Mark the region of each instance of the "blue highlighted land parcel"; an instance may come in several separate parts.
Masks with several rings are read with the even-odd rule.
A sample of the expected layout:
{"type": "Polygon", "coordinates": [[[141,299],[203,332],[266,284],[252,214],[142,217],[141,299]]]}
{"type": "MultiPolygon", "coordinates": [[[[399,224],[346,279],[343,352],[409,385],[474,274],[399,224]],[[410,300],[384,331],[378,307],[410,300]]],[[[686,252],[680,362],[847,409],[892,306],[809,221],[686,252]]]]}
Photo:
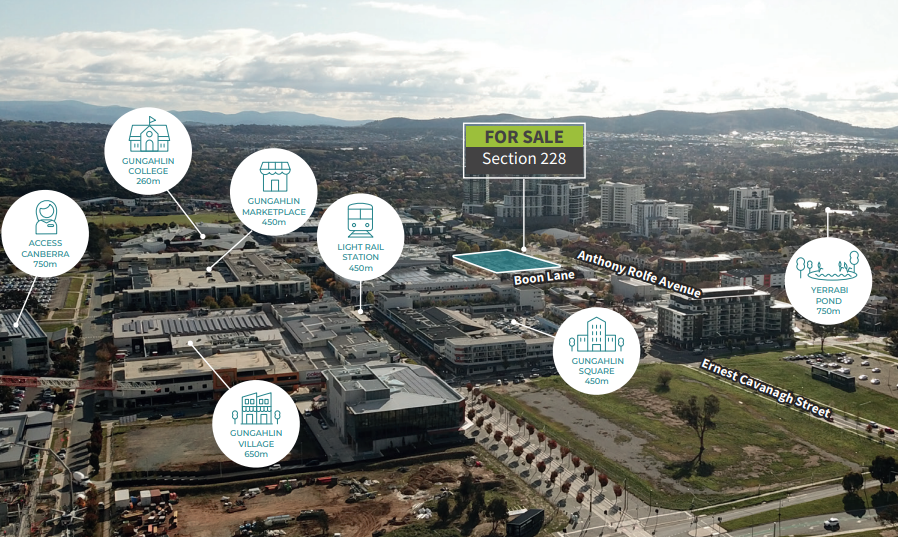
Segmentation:
{"type": "Polygon", "coordinates": [[[454,259],[497,274],[512,272],[559,268],[560,265],[531,256],[505,249],[486,252],[479,252],[453,255],[454,259]]]}

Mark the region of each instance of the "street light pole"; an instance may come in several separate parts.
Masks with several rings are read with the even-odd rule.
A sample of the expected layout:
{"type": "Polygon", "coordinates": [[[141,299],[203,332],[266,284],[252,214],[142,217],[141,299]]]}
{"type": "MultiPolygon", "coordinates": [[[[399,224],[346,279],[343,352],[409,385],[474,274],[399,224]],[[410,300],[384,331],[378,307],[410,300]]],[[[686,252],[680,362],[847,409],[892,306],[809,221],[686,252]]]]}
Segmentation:
{"type": "Polygon", "coordinates": [[[13,444],[29,448],[48,452],[54,456],[68,473],[70,481],[69,490],[69,511],[73,510],[74,506],[73,496],[74,480],[72,471],[65,463],[61,457],[50,448],[40,447],[21,442],[14,442],[13,444]]]}

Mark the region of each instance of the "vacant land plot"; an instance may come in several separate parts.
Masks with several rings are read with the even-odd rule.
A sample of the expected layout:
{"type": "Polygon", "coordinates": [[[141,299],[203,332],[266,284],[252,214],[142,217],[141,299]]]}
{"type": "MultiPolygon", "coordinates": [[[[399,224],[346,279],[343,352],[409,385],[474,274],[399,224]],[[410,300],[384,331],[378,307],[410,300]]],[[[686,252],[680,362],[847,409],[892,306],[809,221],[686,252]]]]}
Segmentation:
{"type": "Polygon", "coordinates": [[[706,495],[695,507],[757,492],[758,488],[795,484],[837,477],[872,460],[882,449],[866,439],[847,434],[841,435],[829,424],[742,391],[687,367],[659,365],[641,365],[625,388],[601,397],[587,396],[572,389],[559,377],[544,378],[531,383],[499,389],[494,393],[501,403],[512,408],[560,442],[614,478],[630,478],[630,489],[647,500],[649,487],[665,492],[665,501],[674,506],[691,505],[692,493],[706,495]],[[698,440],[694,431],[672,414],[673,405],[694,395],[700,400],[711,393],[719,398],[721,411],[715,419],[716,427],[705,435],[704,466],[694,468],[691,462],[698,452],[698,440]],[[657,387],[658,372],[666,369],[674,375],[667,389],[657,387]]]}
{"type": "MultiPolygon", "coordinates": [[[[198,495],[184,494],[179,505],[180,535],[195,537],[230,537],[241,523],[277,515],[297,515],[300,510],[324,510],[328,516],[328,534],[340,533],[345,537],[369,537],[373,532],[382,529],[388,532],[409,526],[421,527],[424,535],[431,535],[434,529],[456,529],[465,523],[465,516],[460,516],[448,522],[438,521],[435,517],[428,521],[417,521],[414,509],[423,504],[433,508],[433,498],[443,487],[456,488],[460,477],[469,470],[479,482],[491,484],[486,496],[487,503],[497,495],[506,499],[509,509],[528,507],[545,508],[547,512],[544,534],[559,529],[558,522],[561,518],[537,492],[531,490],[515,476],[496,474],[489,468],[467,468],[457,459],[426,465],[408,465],[406,472],[399,472],[397,467],[340,474],[339,479],[370,479],[369,490],[377,493],[377,498],[358,503],[346,503],[350,487],[335,484],[299,487],[288,493],[267,494],[246,500],[247,510],[234,513],[225,513],[220,500],[222,495],[229,496],[233,502],[238,499],[239,489],[231,491],[219,488],[215,494],[198,495]],[[444,476],[445,483],[416,480],[423,473],[444,476]]],[[[322,529],[315,519],[282,527],[289,537],[322,534],[322,529]]],[[[482,536],[489,532],[491,524],[485,522],[464,528],[466,536],[482,536]]]]}
{"type": "MultiPolygon", "coordinates": [[[[116,471],[146,471],[150,470],[195,471],[205,469],[219,470],[219,464],[225,469],[236,466],[219,449],[211,433],[211,418],[163,420],[144,425],[116,427],[114,431],[114,460],[118,461],[125,460],[124,464],[116,467],[116,471]],[[159,449],[159,446],[178,445],[176,450],[159,449]]],[[[301,428],[299,439],[293,450],[284,460],[299,460],[324,459],[324,454],[308,428],[301,428]]]]}

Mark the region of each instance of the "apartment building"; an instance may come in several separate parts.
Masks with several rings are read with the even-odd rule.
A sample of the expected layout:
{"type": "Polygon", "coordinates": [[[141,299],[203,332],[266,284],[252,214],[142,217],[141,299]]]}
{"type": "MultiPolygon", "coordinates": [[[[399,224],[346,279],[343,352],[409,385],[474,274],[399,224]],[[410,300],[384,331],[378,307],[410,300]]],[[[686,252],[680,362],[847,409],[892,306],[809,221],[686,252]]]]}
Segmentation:
{"type": "Polygon", "coordinates": [[[630,226],[632,222],[631,208],[634,203],[645,198],[645,185],[633,185],[624,183],[607,182],[601,185],[601,208],[600,215],[603,226],[612,227],[630,226]]]}
{"type": "Polygon", "coordinates": [[[729,208],[727,216],[729,228],[751,231],[777,231],[792,228],[793,220],[793,211],[776,210],[774,206],[774,200],[769,188],[756,186],[750,187],[738,187],[730,188],[728,204],[729,208]]]}
{"type": "Polygon", "coordinates": [[[702,289],[702,299],[671,292],[669,303],[658,306],[658,335],[664,342],[681,348],[692,349],[712,344],[723,344],[729,341],[744,341],[751,344],[776,338],[782,336],[792,338],[792,305],[774,300],[769,293],[745,286],[709,288],[702,289]]]}

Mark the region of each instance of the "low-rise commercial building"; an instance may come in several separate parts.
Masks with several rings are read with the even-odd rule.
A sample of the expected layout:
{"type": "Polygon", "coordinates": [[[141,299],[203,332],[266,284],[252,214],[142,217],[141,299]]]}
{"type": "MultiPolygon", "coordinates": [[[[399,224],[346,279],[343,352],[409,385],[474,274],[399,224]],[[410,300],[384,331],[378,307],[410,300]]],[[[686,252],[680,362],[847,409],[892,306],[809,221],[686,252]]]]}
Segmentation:
{"type": "Polygon", "coordinates": [[[375,452],[394,447],[423,442],[455,441],[460,438],[460,429],[464,422],[464,398],[430,370],[423,366],[398,363],[394,364],[364,365],[324,370],[328,396],[327,416],[337,430],[342,441],[355,447],[360,452],[375,452]]]}
{"type": "Polygon", "coordinates": [[[49,340],[47,335],[27,311],[23,311],[20,318],[18,310],[5,310],[0,312],[0,371],[7,371],[44,370],[50,368],[49,340]]]}
{"type": "Polygon", "coordinates": [[[28,460],[37,451],[32,449],[27,445],[42,446],[51,437],[53,413],[44,411],[27,411],[0,415],[0,479],[8,481],[21,479],[29,467],[35,468],[28,460]]]}
{"type": "Polygon", "coordinates": [[[116,381],[143,382],[155,382],[156,389],[118,390],[104,393],[113,399],[115,408],[132,408],[136,406],[218,400],[229,387],[237,383],[250,380],[264,380],[280,386],[289,393],[302,385],[321,383],[319,373],[315,368],[300,369],[295,362],[261,349],[215,353],[205,358],[216,373],[214,373],[196,353],[172,356],[131,359],[113,366],[112,379],[116,381]],[[226,384],[222,384],[219,375],[226,384]]]}

